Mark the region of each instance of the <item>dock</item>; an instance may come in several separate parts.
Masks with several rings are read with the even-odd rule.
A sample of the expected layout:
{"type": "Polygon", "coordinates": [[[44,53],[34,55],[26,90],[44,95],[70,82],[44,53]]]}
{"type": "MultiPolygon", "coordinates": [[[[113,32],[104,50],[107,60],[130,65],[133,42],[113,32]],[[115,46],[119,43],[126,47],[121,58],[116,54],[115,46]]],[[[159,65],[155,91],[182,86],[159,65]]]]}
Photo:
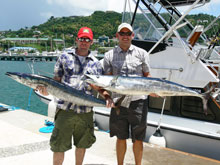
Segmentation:
{"type": "Polygon", "coordinates": [[[57,55],[50,56],[48,55],[0,55],[0,61],[46,61],[44,62],[51,61],[56,61],[57,59],[57,55]]]}
{"type": "MultiPolygon", "coordinates": [[[[53,121],[53,119],[48,117],[25,110],[19,109],[0,112],[0,121],[1,129],[0,140],[0,165],[24,165],[28,164],[33,165],[45,165],[52,164],[52,160],[53,154],[50,149],[49,142],[50,137],[52,133],[43,133],[39,132],[39,128],[44,127],[45,120],[53,121]]],[[[211,165],[220,165],[220,161],[183,152],[167,148],[161,147],[147,143],[144,143],[143,165],[211,165]]],[[[100,130],[96,130],[95,133],[97,139],[95,144],[91,148],[87,150],[83,164],[86,165],[117,165],[116,156],[115,144],[116,138],[110,138],[108,133],[100,130]]],[[[128,140],[128,146],[126,155],[125,160],[125,165],[135,165],[132,150],[132,144],[131,140],[128,140]]],[[[75,164],[74,157],[74,147],[65,153],[64,165],[71,165],[75,164]]]]}

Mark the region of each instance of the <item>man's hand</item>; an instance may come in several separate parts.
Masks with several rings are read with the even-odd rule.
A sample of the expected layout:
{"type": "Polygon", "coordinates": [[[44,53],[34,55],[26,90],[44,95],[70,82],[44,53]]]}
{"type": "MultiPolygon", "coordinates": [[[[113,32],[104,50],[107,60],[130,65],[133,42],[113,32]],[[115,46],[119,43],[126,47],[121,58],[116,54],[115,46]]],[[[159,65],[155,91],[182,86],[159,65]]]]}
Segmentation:
{"type": "Polygon", "coordinates": [[[111,108],[115,107],[114,103],[111,97],[110,98],[110,94],[104,89],[98,86],[92,84],[88,84],[95,90],[98,91],[101,96],[106,100],[106,106],[107,108],[111,108]]]}
{"type": "Polygon", "coordinates": [[[35,90],[38,90],[40,93],[41,94],[45,96],[49,95],[49,92],[48,94],[47,90],[45,86],[42,86],[38,85],[35,90]]]}
{"type": "Polygon", "coordinates": [[[115,106],[113,100],[110,98],[112,97],[108,97],[106,100],[106,107],[109,108],[114,108],[115,106]]]}

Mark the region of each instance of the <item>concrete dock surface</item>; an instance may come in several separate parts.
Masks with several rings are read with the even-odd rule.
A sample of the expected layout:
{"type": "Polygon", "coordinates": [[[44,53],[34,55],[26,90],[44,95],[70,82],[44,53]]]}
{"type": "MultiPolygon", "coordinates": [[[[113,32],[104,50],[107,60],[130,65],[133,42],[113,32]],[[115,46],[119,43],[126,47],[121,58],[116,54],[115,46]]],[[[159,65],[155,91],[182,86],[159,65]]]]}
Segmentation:
{"type": "MultiPolygon", "coordinates": [[[[52,160],[53,154],[50,150],[49,141],[51,133],[43,133],[39,132],[39,128],[44,127],[45,120],[53,121],[54,120],[45,116],[24,110],[19,109],[17,110],[0,112],[0,126],[1,124],[0,133],[0,165],[47,165],[52,164],[52,160]]],[[[144,142],[143,165],[220,165],[220,161],[215,160],[171,149],[161,147],[144,142]]],[[[108,133],[100,131],[95,131],[96,137],[97,139],[95,144],[91,148],[87,150],[83,164],[86,165],[117,165],[116,156],[115,144],[116,138],[110,138],[108,133]]],[[[132,151],[132,144],[131,140],[128,140],[128,146],[125,159],[125,165],[134,165],[134,159],[132,151]]],[[[74,158],[75,156],[75,150],[73,145],[73,149],[66,152],[65,155],[64,165],[71,165],[75,164],[74,158]]]]}

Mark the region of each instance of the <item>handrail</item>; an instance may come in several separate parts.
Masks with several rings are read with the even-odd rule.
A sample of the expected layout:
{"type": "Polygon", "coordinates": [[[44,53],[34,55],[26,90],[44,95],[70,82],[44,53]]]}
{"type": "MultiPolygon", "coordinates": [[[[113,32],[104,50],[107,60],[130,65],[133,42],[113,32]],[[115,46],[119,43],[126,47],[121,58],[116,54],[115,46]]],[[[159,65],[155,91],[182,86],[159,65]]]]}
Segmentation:
{"type": "Polygon", "coordinates": [[[152,69],[156,69],[169,70],[177,70],[175,71],[183,72],[183,68],[182,67],[178,68],[167,68],[163,67],[165,68],[161,67],[149,67],[152,69]]]}

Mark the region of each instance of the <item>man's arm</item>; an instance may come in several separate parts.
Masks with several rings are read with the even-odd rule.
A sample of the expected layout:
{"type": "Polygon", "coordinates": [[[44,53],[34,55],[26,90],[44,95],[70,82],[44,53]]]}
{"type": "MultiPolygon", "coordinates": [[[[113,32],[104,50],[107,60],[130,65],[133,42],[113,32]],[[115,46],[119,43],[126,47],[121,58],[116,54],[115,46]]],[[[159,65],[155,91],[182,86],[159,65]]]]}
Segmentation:
{"type": "Polygon", "coordinates": [[[143,73],[144,77],[151,77],[151,76],[150,72],[145,72],[143,73]]]}
{"type": "Polygon", "coordinates": [[[53,79],[59,82],[61,82],[61,77],[57,77],[55,75],[53,79]]]}

